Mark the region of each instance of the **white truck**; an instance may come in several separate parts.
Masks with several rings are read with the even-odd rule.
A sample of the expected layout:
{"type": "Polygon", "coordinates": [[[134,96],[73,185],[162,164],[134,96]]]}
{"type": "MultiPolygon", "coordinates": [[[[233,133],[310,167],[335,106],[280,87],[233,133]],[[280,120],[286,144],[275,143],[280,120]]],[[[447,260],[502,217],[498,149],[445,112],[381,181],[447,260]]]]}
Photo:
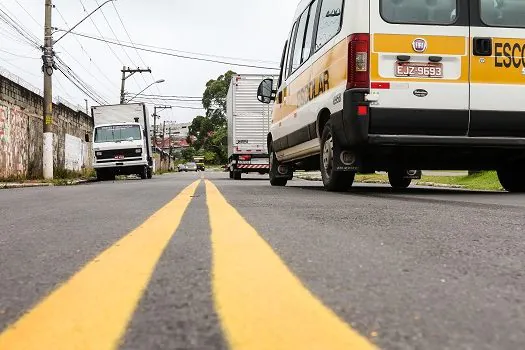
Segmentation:
{"type": "Polygon", "coordinates": [[[228,125],[228,169],[231,179],[240,180],[243,173],[253,173],[268,174],[270,168],[267,142],[273,105],[269,104],[263,105],[257,100],[257,92],[260,82],[266,78],[272,78],[277,81],[278,77],[265,75],[241,74],[232,77],[228,93],[226,106],[228,125]]]}
{"type": "Polygon", "coordinates": [[[116,175],[137,175],[144,179],[151,179],[153,172],[153,162],[151,140],[151,130],[149,116],[146,105],[140,104],[130,104],[98,106],[92,108],[92,114],[94,121],[93,143],[94,165],[97,175],[97,179],[101,181],[108,180],[114,180],[116,175]]]}

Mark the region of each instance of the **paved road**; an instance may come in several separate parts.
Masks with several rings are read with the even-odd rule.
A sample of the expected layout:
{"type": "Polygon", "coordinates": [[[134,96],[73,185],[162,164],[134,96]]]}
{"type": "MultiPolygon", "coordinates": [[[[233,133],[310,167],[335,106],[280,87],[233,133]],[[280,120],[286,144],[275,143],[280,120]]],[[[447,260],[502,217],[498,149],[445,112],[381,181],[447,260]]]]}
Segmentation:
{"type": "Polygon", "coordinates": [[[522,349],[525,342],[525,196],[507,194],[424,189],[411,189],[397,194],[382,186],[358,186],[351,192],[343,194],[325,193],[317,182],[293,181],[287,189],[273,188],[259,176],[237,182],[220,173],[166,175],[150,181],[125,181],[69,187],[0,190],[0,350],[117,349],[374,349],[522,349]]]}

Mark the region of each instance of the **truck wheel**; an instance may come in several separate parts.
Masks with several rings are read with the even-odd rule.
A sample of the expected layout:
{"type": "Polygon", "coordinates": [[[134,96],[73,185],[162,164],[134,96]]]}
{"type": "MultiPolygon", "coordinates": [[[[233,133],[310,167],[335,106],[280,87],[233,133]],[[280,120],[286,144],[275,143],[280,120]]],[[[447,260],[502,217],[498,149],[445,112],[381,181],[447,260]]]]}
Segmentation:
{"type": "Polygon", "coordinates": [[[144,180],[148,178],[148,169],[147,167],[143,167],[142,171],[139,175],[142,180],[144,180]]]}
{"type": "Polygon", "coordinates": [[[101,181],[99,182],[105,181],[107,177],[105,172],[104,172],[101,170],[96,170],[96,173],[97,181],[101,181]]]}
{"type": "Polygon", "coordinates": [[[240,172],[233,172],[233,176],[234,180],[241,180],[242,178],[242,173],[240,172]]]}
{"type": "Polygon", "coordinates": [[[229,171],[229,178],[232,179],[234,178],[234,174],[233,171],[229,171]]]}
{"type": "Polygon", "coordinates": [[[393,170],[393,171],[389,171],[388,174],[389,182],[392,188],[397,189],[404,189],[408,188],[411,184],[413,179],[409,179],[405,178],[405,171],[393,170]]]}
{"type": "Polygon", "coordinates": [[[153,175],[153,173],[152,169],[148,168],[147,177],[147,179],[152,179],[153,175]]]}
{"type": "Polygon", "coordinates": [[[331,192],[343,192],[352,187],[355,177],[355,173],[351,172],[342,172],[334,170],[334,164],[333,153],[334,143],[336,140],[333,135],[331,123],[329,120],[326,124],[323,132],[321,146],[321,171],[324,187],[331,192]]]}
{"type": "Polygon", "coordinates": [[[277,177],[279,165],[275,152],[271,149],[270,158],[270,170],[269,174],[270,180],[270,184],[275,187],[283,187],[287,185],[288,179],[289,178],[283,177],[277,177]]]}
{"type": "Polygon", "coordinates": [[[498,177],[502,186],[506,191],[514,193],[521,193],[525,192],[525,168],[518,168],[509,167],[502,169],[498,170],[498,177]]]}

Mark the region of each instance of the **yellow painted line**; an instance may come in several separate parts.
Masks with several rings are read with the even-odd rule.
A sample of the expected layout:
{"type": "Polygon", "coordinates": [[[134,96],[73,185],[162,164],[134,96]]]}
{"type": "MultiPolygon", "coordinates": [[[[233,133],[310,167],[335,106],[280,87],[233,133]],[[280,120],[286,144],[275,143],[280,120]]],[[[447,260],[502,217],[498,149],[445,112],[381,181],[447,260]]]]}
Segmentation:
{"type": "Polygon", "coordinates": [[[309,350],[351,350],[376,349],[371,343],[352,329],[306,289],[300,281],[286,266],[273,250],[226,200],[212,182],[206,181],[207,202],[209,211],[212,234],[213,258],[213,292],[215,305],[227,339],[232,350],[309,350]]]}
{"type": "Polygon", "coordinates": [[[172,201],[137,228],[88,264],[68,281],[59,287],[24,316],[0,335],[0,350],[103,350],[116,349],[149,282],[156,265],[168,243],[176,231],[198,185],[200,180],[185,189],[172,201]]]}

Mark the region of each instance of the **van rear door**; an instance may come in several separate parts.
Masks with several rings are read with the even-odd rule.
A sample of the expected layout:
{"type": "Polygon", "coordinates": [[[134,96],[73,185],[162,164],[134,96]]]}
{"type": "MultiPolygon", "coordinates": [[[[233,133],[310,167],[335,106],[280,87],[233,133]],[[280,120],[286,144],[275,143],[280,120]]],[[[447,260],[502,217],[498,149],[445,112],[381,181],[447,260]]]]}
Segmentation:
{"type": "Polygon", "coordinates": [[[371,93],[377,95],[378,101],[371,105],[370,133],[375,134],[406,135],[433,135],[466,136],[468,132],[469,120],[469,15],[467,2],[463,0],[380,0],[370,2],[370,28],[371,40],[370,53],[371,93]]]}
{"type": "Polygon", "coordinates": [[[492,136],[525,137],[525,0],[477,0],[471,2],[471,43],[472,47],[471,68],[471,118],[469,136],[492,136]]]}

